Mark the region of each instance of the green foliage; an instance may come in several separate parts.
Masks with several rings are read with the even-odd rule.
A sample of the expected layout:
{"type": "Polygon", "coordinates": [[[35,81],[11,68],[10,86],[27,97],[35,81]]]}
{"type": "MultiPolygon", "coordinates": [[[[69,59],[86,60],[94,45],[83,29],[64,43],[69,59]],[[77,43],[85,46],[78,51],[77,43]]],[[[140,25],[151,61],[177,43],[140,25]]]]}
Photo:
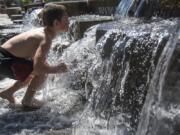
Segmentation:
{"type": "Polygon", "coordinates": [[[28,4],[32,2],[32,0],[20,0],[23,5],[28,4]]]}

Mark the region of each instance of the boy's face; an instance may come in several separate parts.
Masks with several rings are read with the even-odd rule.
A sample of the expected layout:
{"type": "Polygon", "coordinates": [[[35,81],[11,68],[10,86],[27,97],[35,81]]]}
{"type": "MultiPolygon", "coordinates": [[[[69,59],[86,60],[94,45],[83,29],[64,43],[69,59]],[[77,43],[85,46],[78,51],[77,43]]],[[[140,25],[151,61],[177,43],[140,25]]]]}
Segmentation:
{"type": "Polygon", "coordinates": [[[69,24],[68,15],[69,14],[65,13],[62,18],[59,22],[59,30],[62,32],[67,32],[69,28],[69,24]]]}

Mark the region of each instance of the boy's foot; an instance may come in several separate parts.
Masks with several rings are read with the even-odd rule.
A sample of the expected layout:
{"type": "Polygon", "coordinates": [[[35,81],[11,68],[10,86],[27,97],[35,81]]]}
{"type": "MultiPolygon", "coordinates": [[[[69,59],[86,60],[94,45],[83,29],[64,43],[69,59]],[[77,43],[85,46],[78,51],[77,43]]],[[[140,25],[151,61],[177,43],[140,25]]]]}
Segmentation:
{"type": "Polygon", "coordinates": [[[4,91],[0,93],[0,97],[9,101],[9,103],[15,103],[15,100],[12,94],[8,94],[10,93],[6,91],[4,91]]]}
{"type": "Polygon", "coordinates": [[[25,102],[27,101],[23,100],[22,103],[23,106],[28,108],[37,109],[41,108],[44,104],[44,102],[34,98],[29,102],[25,102]]]}

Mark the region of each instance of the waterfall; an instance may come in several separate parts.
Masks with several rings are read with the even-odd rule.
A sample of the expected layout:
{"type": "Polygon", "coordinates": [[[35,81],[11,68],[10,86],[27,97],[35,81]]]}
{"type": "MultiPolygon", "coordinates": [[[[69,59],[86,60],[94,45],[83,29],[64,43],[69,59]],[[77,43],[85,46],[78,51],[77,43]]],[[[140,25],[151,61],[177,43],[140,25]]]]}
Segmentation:
{"type": "MultiPolygon", "coordinates": [[[[170,29],[176,26],[173,20],[152,19],[151,23],[137,19],[126,19],[117,21],[109,24],[109,26],[106,24],[99,26],[95,26],[89,29],[82,39],[70,44],[70,45],[66,50],[57,49],[57,47],[51,49],[47,59],[51,64],[55,64],[61,60],[66,62],[69,66],[69,72],[63,74],[49,75],[43,92],[39,92],[37,96],[47,101],[47,105],[35,112],[31,113],[6,113],[5,106],[6,102],[1,104],[5,105],[1,108],[3,115],[1,126],[2,128],[1,133],[7,133],[6,130],[10,128],[20,134],[24,134],[28,133],[37,134],[43,133],[50,129],[51,129],[50,134],[58,130],[59,134],[63,132],[69,133],[69,131],[64,129],[66,127],[70,127],[70,133],[69,134],[75,135],[84,134],[91,135],[95,134],[106,135],[132,135],[136,134],[138,124],[141,120],[140,116],[142,108],[146,99],[146,94],[154,72],[158,64],[158,61],[164,48],[168,48],[170,37],[172,31],[170,29]],[[98,28],[106,27],[108,28],[111,28],[96,43],[96,32],[98,28]],[[19,132],[14,126],[8,124],[10,116],[17,120],[19,132]],[[35,122],[26,122],[31,118],[35,122]],[[39,117],[37,120],[35,116],[39,117]],[[23,119],[16,119],[20,117],[23,119]]],[[[60,46],[64,43],[64,39],[61,36],[53,41],[53,46],[60,46]]],[[[16,94],[19,99],[23,95],[22,91],[16,94]]],[[[138,129],[138,133],[142,129],[138,129]]]]}
{"type": "MultiPolygon", "coordinates": [[[[76,19],[81,17],[71,17],[70,20],[71,33],[61,33],[57,38],[53,40],[52,47],[48,55],[48,62],[51,64],[56,64],[60,61],[66,62],[69,68],[68,73],[57,74],[48,76],[46,82],[42,91],[37,92],[37,99],[44,99],[47,103],[41,109],[32,112],[16,111],[10,110],[7,106],[7,102],[0,99],[1,106],[0,109],[0,134],[13,134],[20,135],[29,134],[36,135],[57,134],[80,135],[92,135],[96,134],[101,135],[146,135],[150,134],[155,135],[172,135],[179,134],[179,121],[180,117],[179,106],[179,90],[180,84],[178,79],[179,75],[179,19],[170,19],[164,20],[160,18],[152,18],[148,20],[144,20],[136,18],[122,18],[116,21],[91,27],[84,34],[83,38],[78,39],[78,31],[76,19]],[[101,33],[98,38],[98,32],[101,33]]],[[[125,0],[121,0],[117,9],[117,13],[121,16],[127,16],[134,13],[139,16],[145,1],[125,0]]],[[[37,15],[40,10],[29,13],[27,19],[32,20],[31,23],[35,22],[37,15]]],[[[14,94],[18,101],[22,99],[25,90],[23,89],[14,94]]],[[[6,84],[11,84],[10,80],[5,79],[0,82],[1,87],[6,87],[6,84]]],[[[22,30],[26,30],[29,28],[40,27],[36,22],[34,27],[32,24],[22,27],[22,30]]],[[[91,19],[99,16],[94,16],[88,17],[88,14],[84,19],[91,19]]]]}
{"type": "Polygon", "coordinates": [[[166,0],[121,0],[119,4],[116,9],[116,16],[119,17],[132,16],[139,17],[150,18],[154,16],[160,16],[164,18],[171,17],[179,17],[180,14],[179,9],[179,4],[178,0],[172,0],[174,1],[166,0]]]}
{"type": "Polygon", "coordinates": [[[124,16],[122,17],[127,16],[128,16],[129,12],[129,11],[131,8],[135,0],[121,0],[116,10],[115,14],[117,14],[119,16],[124,16]]]}
{"type": "Polygon", "coordinates": [[[22,29],[25,31],[31,29],[31,28],[40,27],[41,26],[40,22],[41,24],[39,14],[42,10],[42,8],[40,8],[38,9],[33,10],[30,12],[28,12],[24,15],[23,20],[23,25],[22,29]]]}
{"type": "MultiPolygon", "coordinates": [[[[136,134],[139,135],[146,135],[150,133],[152,134],[150,135],[163,135],[178,134],[178,131],[172,129],[177,125],[173,121],[176,117],[178,113],[178,106],[174,105],[174,101],[173,101],[176,97],[177,96],[172,96],[170,91],[171,91],[176,88],[171,86],[172,85],[171,84],[167,82],[171,80],[168,79],[169,73],[171,76],[172,69],[174,73],[175,71],[170,67],[175,66],[179,66],[177,65],[172,65],[173,63],[173,59],[178,58],[172,55],[174,55],[176,50],[174,50],[179,48],[177,43],[179,39],[179,33],[180,35],[179,26],[179,20],[177,21],[177,25],[174,29],[173,27],[172,33],[168,42],[166,46],[163,51],[156,68],[156,70],[150,83],[148,93],[145,104],[143,109],[141,118],[138,130],[136,134]],[[173,88],[172,89],[168,89],[171,87],[173,88]],[[171,99],[171,100],[167,100],[167,99],[171,99]]],[[[174,80],[174,75],[172,77],[174,80]]],[[[176,86],[176,82],[174,85],[176,86]]]]}
{"type": "MultiPolygon", "coordinates": [[[[84,110],[80,123],[78,127],[74,129],[74,134],[76,135],[81,132],[91,135],[91,133],[107,134],[120,135],[124,135],[135,134],[140,118],[141,111],[143,106],[146,99],[146,95],[152,76],[155,71],[161,53],[164,49],[169,47],[169,41],[171,36],[172,28],[178,24],[174,22],[176,21],[171,22],[170,20],[166,21],[162,21],[154,20],[150,23],[143,23],[138,21],[138,19],[133,20],[131,19],[126,19],[112,24],[110,23],[111,30],[107,31],[103,37],[97,42],[96,47],[100,54],[96,53],[96,59],[94,64],[90,67],[86,76],[91,84],[91,95],[87,97],[89,97],[89,103],[87,109],[84,110]],[[115,25],[120,26],[118,30],[115,25]],[[97,127],[101,125],[102,126],[100,129],[97,127]],[[115,27],[113,30],[111,26],[115,27]]],[[[107,27],[109,25],[104,25],[107,27]]]]}

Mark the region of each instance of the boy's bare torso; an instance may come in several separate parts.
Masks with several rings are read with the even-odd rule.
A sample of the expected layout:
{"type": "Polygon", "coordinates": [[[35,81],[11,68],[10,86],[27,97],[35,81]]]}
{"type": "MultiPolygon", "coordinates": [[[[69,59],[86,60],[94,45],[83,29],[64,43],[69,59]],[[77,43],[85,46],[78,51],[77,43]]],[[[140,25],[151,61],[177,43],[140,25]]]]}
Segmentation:
{"type": "Polygon", "coordinates": [[[5,48],[6,50],[12,54],[17,57],[26,58],[32,58],[32,60],[34,56],[38,47],[39,47],[40,43],[44,41],[46,42],[50,42],[48,43],[51,44],[51,40],[48,40],[47,36],[44,31],[44,28],[40,28],[26,32],[14,37],[3,44],[1,47],[5,48]]]}

